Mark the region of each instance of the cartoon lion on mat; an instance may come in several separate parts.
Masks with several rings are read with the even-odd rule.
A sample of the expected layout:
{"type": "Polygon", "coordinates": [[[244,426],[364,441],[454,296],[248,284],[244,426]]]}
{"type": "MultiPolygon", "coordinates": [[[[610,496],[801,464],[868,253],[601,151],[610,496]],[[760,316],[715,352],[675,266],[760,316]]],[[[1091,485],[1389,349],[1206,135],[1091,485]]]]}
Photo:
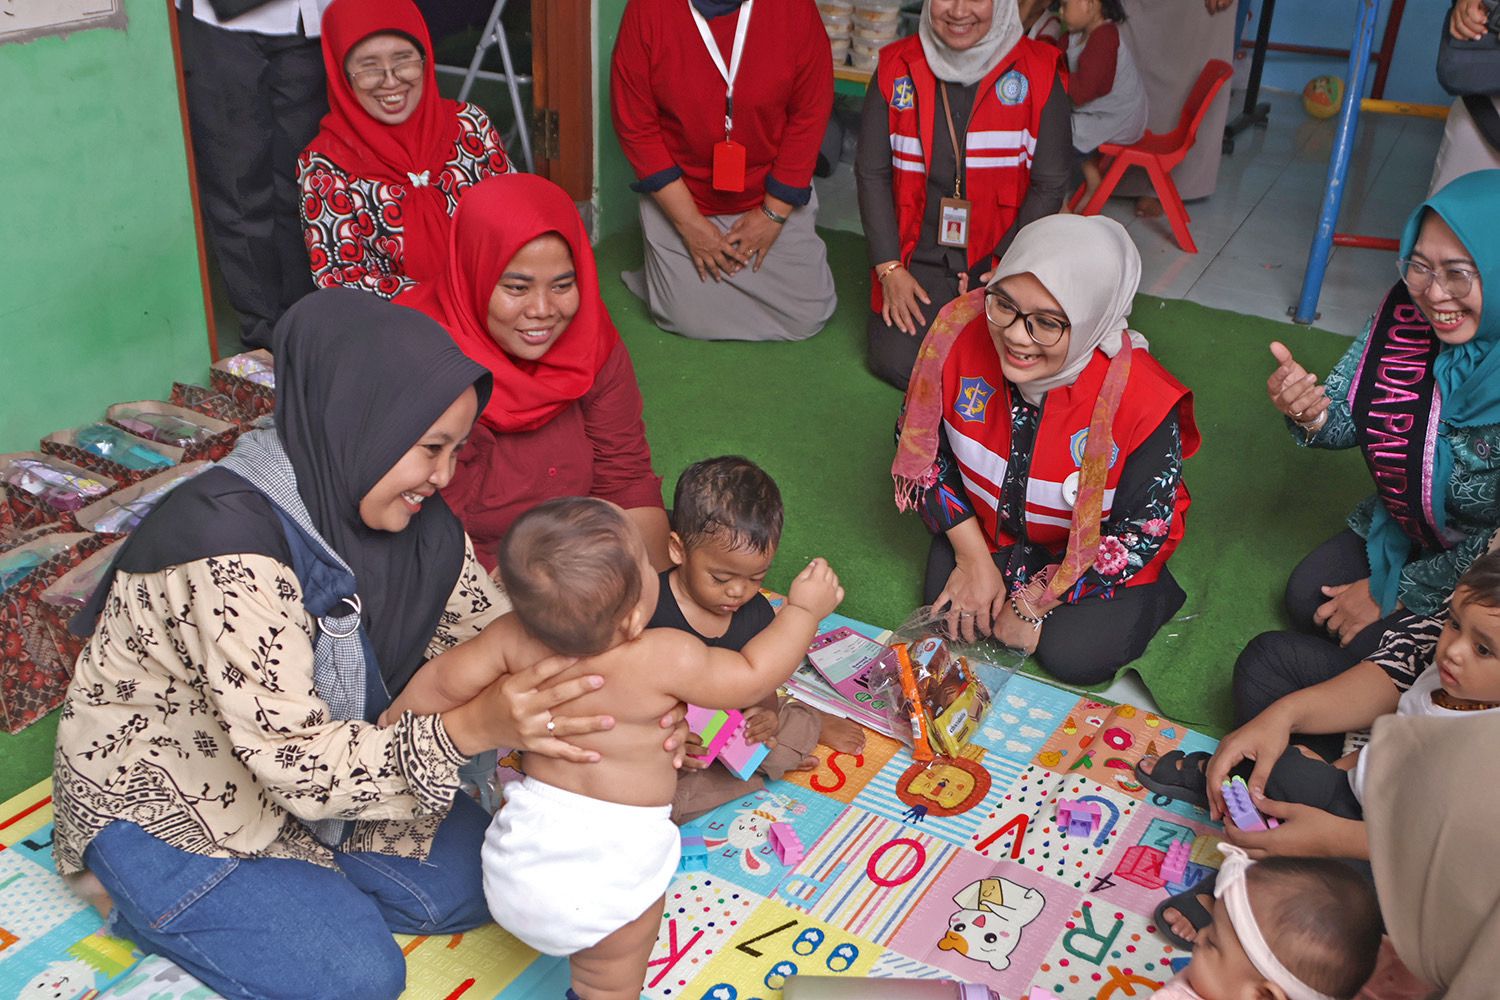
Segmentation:
{"type": "Polygon", "coordinates": [[[937,946],[943,951],[954,951],[972,960],[986,963],[999,972],[1008,968],[1011,954],[1020,942],[1022,929],[1036,919],[1044,909],[1045,899],[1040,891],[999,877],[991,877],[971,883],[952,898],[961,909],[950,917],[948,931],[937,946]]]}

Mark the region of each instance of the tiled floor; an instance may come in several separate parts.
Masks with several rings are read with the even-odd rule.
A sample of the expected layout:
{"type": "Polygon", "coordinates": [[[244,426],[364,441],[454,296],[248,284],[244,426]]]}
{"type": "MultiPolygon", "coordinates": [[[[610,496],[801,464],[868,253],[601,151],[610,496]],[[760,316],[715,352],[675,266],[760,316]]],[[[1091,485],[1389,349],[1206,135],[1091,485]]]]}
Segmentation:
{"type": "MultiPolygon", "coordinates": [[[[1137,219],[1130,200],[1112,199],[1105,212],[1126,225],[1140,249],[1143,266],[1141,292],[1289,322],[1288,310],[1297,300],[1323,194],[1334,135],[1334,121],[1316,121],[1303,112],[1299,95],[1266,91],[1261,98],[1271,104],[1269,125],[1239,133],[1234,154],[1223,157],[1215,195],[1189,205],[1198,255],[1180,252],[1164,219],[1137,219]]],[[[1397,237],[1407,215],[1424,196],[1443,125],[1437,120],[1363,114],[1347,181],[1339,231],[1397,237]]],[[[1317,326],[1351,336],[1357,333],[1395,277],[1394,253],[1336,247],[1330,261],[1319,302],[1317,326]]],[[[830,179],[818,180],[821,225],[859,231],[852,166],[844,162],[830,179]]],[[[1233,94],[1234,109],[1243,105],[1243,93],[1233,94]]]]}

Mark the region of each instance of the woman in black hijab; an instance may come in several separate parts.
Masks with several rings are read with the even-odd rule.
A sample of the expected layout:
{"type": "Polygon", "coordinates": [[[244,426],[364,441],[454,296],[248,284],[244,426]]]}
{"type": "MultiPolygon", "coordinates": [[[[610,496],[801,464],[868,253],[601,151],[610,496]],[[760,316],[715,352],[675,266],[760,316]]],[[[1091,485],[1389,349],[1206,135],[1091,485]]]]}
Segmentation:
{"type": "Polygon", "coordinates": [[[501,680],[473,703],[438,716],[404,715],[385,727],[373,723],[424,660],[473,636],[508,608],[439,493],[490,389],[490,373],[465,358],[442,329],[421,314],[355,291],[331,290],[309,296],[287,313],[275,331],[278,396],[274,428],[246,433],[230,458],[171,493],[127,542],[108,579],[75,626],[91,632],[63,708],[54,773],[55,853],[60,873],[93,872],[113,900],[113,931],[173,960],[225,997],[396,997],[404,987],[405,961],[390,934],[450,934],[488,921],[478,862],[487,815],[459,791],[458,769],[469,755],[506,745],[580,761],[594,757],[566,739],[609,727],[607,718],[567,716],[567,703],[591,687],[591,679],[544,687],[569,661],[555,657],[501,680]]]}

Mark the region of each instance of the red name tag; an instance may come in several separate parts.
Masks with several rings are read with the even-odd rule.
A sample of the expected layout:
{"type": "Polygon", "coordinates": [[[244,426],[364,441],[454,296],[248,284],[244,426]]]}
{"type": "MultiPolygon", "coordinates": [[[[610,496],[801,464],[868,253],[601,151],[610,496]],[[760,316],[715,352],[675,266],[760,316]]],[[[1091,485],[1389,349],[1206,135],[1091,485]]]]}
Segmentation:
{"type": "Polygon", "coordinates": [[[743,192],[745,188],[746,150],[744,146],[732,140],[724,140],[713,147],[712,186],[716,191],[731,192],[743,192]]]}

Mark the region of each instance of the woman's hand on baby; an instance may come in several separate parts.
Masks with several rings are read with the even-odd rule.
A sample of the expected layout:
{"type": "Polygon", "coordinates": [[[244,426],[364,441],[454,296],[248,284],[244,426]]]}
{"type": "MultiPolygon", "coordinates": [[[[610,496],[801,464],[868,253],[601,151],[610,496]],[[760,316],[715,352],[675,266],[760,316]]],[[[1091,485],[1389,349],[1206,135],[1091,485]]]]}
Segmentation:
{"type": "MultiPolygon", "coordinates": [[[[596,674],[575,678],[548,686],[548,682],[577,662],[575,657],[550,656],[525,669],[501,676],[468,704],[453,711],[462,712],[473,707],[464,717],[480,731],[471,733],[479,749],[509,747],[579,763],[594,763],[601,758],[596,751],[586,750],[568,742],[567,738],[613,729],[615,722],[611,716],[574,716],[553,714],[555,710],[603,686],[604,678],[596,674]]],[[[460,746],[466,753],[478,751],[460,746]]]]}
{"type": "Polygon", "coordinates": [[[1379,605],[1374,602],[1367,578],[1347,584],[1321,587],[1323,594],[1331,599],[1320,606],[1314,615],[1314,621],[1338,637],[1341,646],[1346,646],[1366,627],[1378,620],[1381,616],[1379,605]]]}
{"type": "Polygon", "coordinates": [[[779,727],[779,717],[777,711],[756,704],[743,711],[744,725],[744,739],[746,743],[765,743],[768,748],[775,749],[775,736],[779,727]]]}
{"type": "Polygon", "coordinates": [[[882,288],[882,320],[889,326],[893,326],[910,336],[916,336],[925,321],[918,303],[931,306],[931,299],[924,289],[903,265],[885,271],[880,281],[882,288]]]}
{"type": "Polygon", "coordinates": [[[1369,850],[1364,821],[1343,818],[1316,807],[1278,801],[1252,793],[1255,805],[1263,815],[1279,820],[1277,828],[1260,831],[1241,831],[1231,823],[1225,825],[1226,839],[1245,850],[1252,860],[1276,856],[1350,858],[1368,860],[1369,850]]]}
{"type": "Polygon", "coordinates": [[[1306,428],[1319,427],[1330,404],[1324,386],[1318,383],[1315,375],[1306,371],[1295,359],[1287,347],[1279,342],[1271,342],[1270,350],[1279,365],[1267,380],[1268,395],[1280,413],[1306,428]]]}
{"type": "Polygon", "coordinates": [[[834,610],[843,600],[845,593],[836,574],[826,560],[820,557],[814,559],[793,581],[789,589],[787,601],[788,605],[799,607],[807,611],[820,621],[834,610]]]}
{"type": "Polygon", "coordinates": [[[1227,814],[1220,786],[1230,778],[1232,768],[1246,760],[1254,761],[1254,767],[1247,781],[1253,796],[1263,795],[1265,786],[1274,766],[1289,745],[1292,729],[1290,724],[1274,706],[1224,737],[1206,768],[1205,775],[1211,818],[1221,820],[1227,814]]]}
{"type": "Polygon", "coordinates": [[[971,642],[982,636],[992,635],[994,618],[1007,612],[1007,597],[1003,575],[987,556],[968,563],[960,559],[951,573],[945,586],[933,603],[934,608],[947,607],[946,627],[948,635],[965,642],[971,642]]]}
{"type": "MultiPolygon", "coordinates": [[[[673,754],[674,768],[686,767],[686,756],[690,741],[697,738],[691,731],[686,720],[687,705],[680,701],[672,710],[662,717],[659,724],[661,728],[672,730],[663,744],[663,750],[673,754]]],[[[698,767],[707,766],[699,763],[698,767]]]]}

